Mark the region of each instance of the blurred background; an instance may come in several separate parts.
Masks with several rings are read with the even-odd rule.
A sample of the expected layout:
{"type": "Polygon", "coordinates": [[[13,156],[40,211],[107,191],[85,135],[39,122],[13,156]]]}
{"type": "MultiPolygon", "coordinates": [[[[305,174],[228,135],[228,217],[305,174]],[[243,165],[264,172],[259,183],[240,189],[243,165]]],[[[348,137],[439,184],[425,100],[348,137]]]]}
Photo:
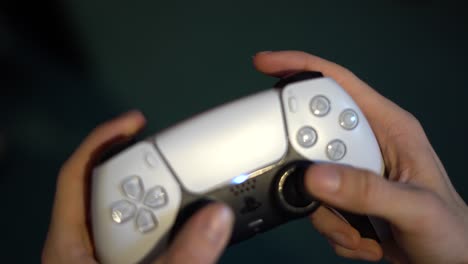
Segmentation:
{"type": "MultiPolygon", "coordinates": [[[[384,0],[340,1],[336,0],[242,1],[177,1],[45,0],[41,1],[3,0],[0,4],[0,179],[2,194],[2,260],[6,263],[38,263],[48,225],[57,172],[64,161],[94,126],[129,109],[137,108],[145,113],[149,121],[143,137],[218,104],[271,87],[276,79],[258,74],[252,66],[251,58],[257,51],[291,49],[304,50],[346,66],[384,95],[414,114],[422,123],[430,140],[446,167],[456,188],[466,201],[468,197],[468,181],[465,171],[467,136],[468,65],[468,17],[460,2],[437,0],[384,0]]],[[[355,263],[335,256],[328,244],[304,219],[285,225],[228,249],[220,263],[355,263]]]]}

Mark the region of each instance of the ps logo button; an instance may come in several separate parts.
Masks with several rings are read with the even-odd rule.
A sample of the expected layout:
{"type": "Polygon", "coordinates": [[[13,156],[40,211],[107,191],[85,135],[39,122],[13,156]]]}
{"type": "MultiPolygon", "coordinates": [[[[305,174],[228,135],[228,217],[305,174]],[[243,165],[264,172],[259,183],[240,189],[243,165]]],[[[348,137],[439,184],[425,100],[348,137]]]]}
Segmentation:
{"type": "Polygon", "coordinates": [[[346,145],[340,140],[333,140],[327,145],[326,150],[327,157],[331,160],[336,161],[340,160],[345,156],[346,152],[346,145]]]}
{"type": "Polygon", "coordinates": [[[143,184],[141,180],[138,176],[131,176],[122,183],[122,189],[126,196],[137,201],[139,201],[144,193],[144,189],[143,184]]]}
{"type": "Polygon", "coordinates": [[[150,207],[155,209],[159,208],[163,206],[167,203],[167,194],[163,187],[159,186],[157,186],[148,191],[148,192],[145,198],[144,203],[146,205],[150,207]]]}
{"type": "Polygon", "coordinates": [[[310,102],[310,109],[312,113],[316,116],[320,117],[324,116],[329,113],[331,106],[330,107],[330,102],[325,96],[319,95],[314,97],[313,97],[310,102]]]}
{"type": "Polygon", "coordinates": [[[120,224],[125,222],[132,218],[135,215],[136,207],[134,204],[126,200],[122,200],[117,202],[112,206],[112,211],[111,216],[114,222],[120,224]]]}
{"type": "Polygon", "coordinates": [[[145,233],[150,231],[156,227],[158,223],[155,217],[151,211],[144,209],[140,209],[137,216],[136,220],[136,224],[138,228],[138,229],[141,233],[145,233]]]}

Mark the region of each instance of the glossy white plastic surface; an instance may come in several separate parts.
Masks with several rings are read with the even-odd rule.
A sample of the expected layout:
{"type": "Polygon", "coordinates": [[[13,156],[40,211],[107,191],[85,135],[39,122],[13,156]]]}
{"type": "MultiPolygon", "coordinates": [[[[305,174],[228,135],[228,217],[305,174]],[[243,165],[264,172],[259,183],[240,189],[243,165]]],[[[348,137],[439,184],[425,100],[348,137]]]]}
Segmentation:
{"type": "Polygon", "coordinates": [[[286,123],[290,142],[294,149],[303,156],[311,160],[319,162],[333,162],[351,165],[355,167],[364,168],[372,171],[382,176],[384,166],[378,143],[366,119],[361,111],[349,95],[333,80],[329,78],[320,78],[294,83],[285,87],[282,93],[282,99],[285,106],[284,110],[286,118],[286,123]],[[306,148],[302,147],[297,141],[296,136],[300,128],[306,126],[310,126],[317,132],[317,139],[315,143],[312,147],[306,148]],[[310,109],[310,101],[317,96],[325,96],[330,102],[330,111],[324,116],[318,116],[313,114],[310,109]],[[341,140],[346,146],[346,153],[342,159],[336,161],[329,159],[326,153],[327,144],[335,140],[341,140]],[[343,128],[340,124],[340,114],[347,109],[353,109],[358,115],[359,122],[356,127],[350,130],[343,128]],[[287,106],[291,99],[289,98],[296,98],[296,111],[291,111],[287,106]]]}
{"type": "MultiPolygon", "coordinates": [[[[349,95],[334,81],[328,78],[317,78],[287,85],[283,90],[272,89],[255,94],[218,107],[201,114],[163,131],[147,141],[136,144],[95,169],[93,177],[92,194],[92,221],[96,250],[100,261],[104,263],[132,263],[139,262],[151,253],[159,253],[155,248],[164,249],[165,238],[172,227],[178,214],[183,193],[182,187],[189,192],[201,194],[232,183],[238,183],[246,179],[248,173],[273,165],[282,159],[286,154],[289,141],[293,149],[306,159],[316,162],[336,162],[370,170],[383,176],[384,166],[377,141],[365,117],[349,95]],[[346,154],[340,160],[331,160],[327,154],[327,144],[338,141],[345,144],[346,154]],[[136,210],[112,218],[112,206],[123,200],[127,200],[136,205],[136,210]],[[317,113],[320,104],[314,103],[315,116],[311,111],[309,102],[317,96],[324,96],[330,102],[323,116],[317,113]],[[355,127],[351,120],[344,120],[340,115],[345,109],[351,109],[357,114],[358,122],[355,127]],[[303,141],[302,146],[298,143],[297,133],[302,127],[307,127],[299,137],[303,141]],[[139,180],[135,179],[135,175],[141,179],[144,194],[140,195],[139,180]],[[152,212],[157,222],[156,228],[151,221],[153,216],[147,212],[152,212]],[[122,188],[123,182],[127,182],[126,188],[122,188]],[[158,153],[154,145],[156,145],[162,157],[158,153]],[[133,218],[127,219],[131,212],[133,218]],[[138,222],[143,223],[138,229],[138,222]],[[164,192],[157,186],[164,188],[164,192]],[[148,211],[139,211],[143,208],[148,211]]],[[[372,223],[381,238],[384,231],[385,226],[371,218],[372,223]]],[[[116,210],[134,209],[124,202],[116,210]]]]}
{"type": "Polygon", "coordinates": [[[137,263],[145,256],[150,253],[172,226],[178,213],[181,200],[181,191],[177,182],[165,165],[155,149],[153,144],[148,142],[141,142],[133,146],[96,168],[93,174],[92,195],[92,225],[96,250],[100,263],[137,263]],[[116,202],[125,200],[137,206],[137,212],[131,219],[119,224],[112,219],[112,207],[116,202]],[[143,204],[144,199],[150,189],[160,186],[167,191],[167,204],[159,208],[154,209],[143,204]],[[145,194],[135,199],[127,196],[122,185],[126,180],[136,176],[140,178],[145,194]],[[153,227],[146,225],[138,228],[137,215],[140,222],[146,219],[141,218],[140,210],[144,214],[151,211],[157,220],[157,226],[153,227]],[[151,227],[150,231],[145,231],[151,227]],[[146,162],[150,159],[151,163],[146,162]]]}
{"type": "MultiPolygon", "coordinates": [[[[378,175],[383,176],[384,172],[384,165],[379,146],[371,128],[362,112],[352,99],[333,79],[327,78],[318,78],[299,82],[291,84],[285,87],[282,92],[282,96],[289,140],[293,148],[304,157],[315,162],[330,162],[349,165],[360,168],[366,169],[372,171],[378,175]],[[297,132],[304,126],[310,126],[317,132],[317,138],[315,144],[311,147],[306,148],[301,146],[296,139],[297,132]],[[324,96],[330,101],[330,108],[327,114],[323,116],[314,115],[311,111],[310,103],[312,99],[318,96],[324,96]],[[327,154],[327,145],[332,142],[341,142],[345,144],[346,148],[346,152],[342,159],[336,160],[331,160],[327,154]],[[351,109],[358,115],[358,123],[353,129],[347,129],[340,125],[341,120],[340,116],[346,109],[351,109]],[[295,111],[292,111],[288,105],[292,98],[295,98],[295,111]]],[[[370,217],[371,222],[380,239],[385,239],[388,235],[388,228],[381,220],[370,217]]]]}
{"type": "Polygon", "coordinates": [[[222,185],[227,184],[237,176],[248,173],[275,163],[283,157],[287,150],[287,140],[279,92],[271,89],[250,96],[213,109],[166,130],[156,136],[156,144],[173,170],[185,189],[193,193],[204,193],[222,185]]]}

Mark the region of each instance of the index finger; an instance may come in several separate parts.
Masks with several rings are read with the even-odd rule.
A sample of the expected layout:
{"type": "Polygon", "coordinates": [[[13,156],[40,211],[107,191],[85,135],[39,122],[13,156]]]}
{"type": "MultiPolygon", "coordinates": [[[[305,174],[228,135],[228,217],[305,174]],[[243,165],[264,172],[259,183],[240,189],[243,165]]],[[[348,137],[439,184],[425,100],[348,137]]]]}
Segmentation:
{"type": "Polygon", "coordinates": [[[122,137],[129,137],[133,135],[143,127],[145,120],[142,114],[136,111],[132,111],[122,116],[101,125],[94,130],[82,143],[62,167],[58,178],[52,218],[54,224],[70,226],[76,226],[81,224],[85,224],[86,198],[86,177],[89,172],[89,166],[97,151],[114,139],[122,137]]]}
{"type": "Polygon", "coordinates": [[[320,72],[325,76],[330,77],[336,81],[357,103],[369,121],[374,131],[379,135],[376,136],[382,138],[385,132],[382,128],[385,124],[384,122],[391,116],[402,114],[402,110],[393,103],[381,95],[357,77],[349,70],[337,64],[307,53],[299,51],[280,51],[276,52],[261,52],[254,57],[254,64],[257,70],[266,74],[282,78],[284,73],[299,71],[316,71],[320,72]]]}
{"type": "Polygon", "coordinates": [[[279,51],[275,52],[262,52],[257,54],[254,58],[254,65],[260,72],[277,77],[282,77],[283,74],[288,72],[309,71],[320,71],[323,75],[333,79],[350,95],[359,106],[369,122],[382,150],[387,167],[395,167],[398,160],[401,160],[402,155],[413,161],[420,158],[421,154],[425,154],[428,161],[432,160],[431,154],[427,151],[429,143],[422,128],[413,116],[386,98],[381,95],[347,69],[337,64],[307,53],[299,51],[279,51]]]}
{"type": "Polygon", "coordinates": [[[440,182],[438,179],[427,179],[439,169],[433,166],[434,162],[430,144],[419,122],[409,113],[381,95],[347,69],[337,64],[307,53],[299,51],[277,51],[275,52],[260,52],[254,58],[254,65],[259,71],[272,76],[281,77],[286,73],[305,71],[319,71],[325,76],[333,79],[352,97],[366,117],[378,141],[384,156],[385,166],[389,169],[389,178],[406,182],[410,180],[436,189],[440,182]],[[420,172],[415,180],[415,174],[408,173],[410,168],[420,172]]]}

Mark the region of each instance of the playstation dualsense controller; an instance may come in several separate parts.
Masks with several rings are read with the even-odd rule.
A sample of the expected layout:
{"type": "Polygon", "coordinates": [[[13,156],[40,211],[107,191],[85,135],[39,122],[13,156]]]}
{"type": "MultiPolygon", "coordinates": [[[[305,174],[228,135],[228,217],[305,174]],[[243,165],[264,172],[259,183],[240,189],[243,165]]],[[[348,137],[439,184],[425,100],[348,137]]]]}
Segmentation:
{"type": "MultiPolygon", "coordinates": [[[[236,218],[230,243],[236,243],[287,222],[313,213],[321,203],[304,190],[303,178],[306,168],[314,163],[338,163],[366,169],[383,176],[384,166],[378,143],[364,115],[350,96],[333,80],[317,72],[303,72],[280,80],[274,88],[225,104],[187,120],[133,145],[111,157],[94,169],[92,180],[91,206],[92,228],[97,256],[102,263],[125,263],[148,262],[163,252],[181,226],[197,209],[213,201],[220,201],[230,206],[234,212],[236,218]]],[[[339,215],[359,230],[362,236],[381,240],[385,235],[384,224],[376,218],[334,210],[339,215]]]]}

